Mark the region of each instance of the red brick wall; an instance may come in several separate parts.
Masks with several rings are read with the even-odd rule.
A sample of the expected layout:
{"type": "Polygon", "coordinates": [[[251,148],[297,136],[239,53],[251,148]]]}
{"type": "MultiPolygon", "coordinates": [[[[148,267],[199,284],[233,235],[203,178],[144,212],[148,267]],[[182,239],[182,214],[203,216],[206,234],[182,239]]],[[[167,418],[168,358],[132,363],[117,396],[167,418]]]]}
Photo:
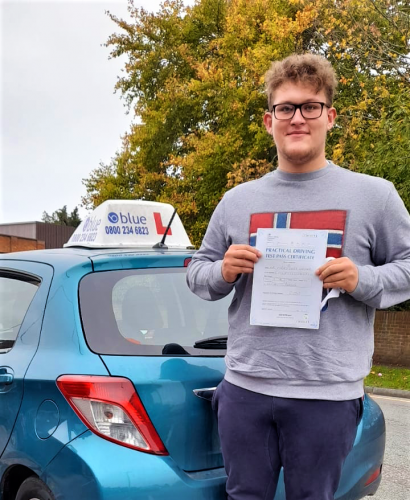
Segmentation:
{"type": "Polygon", "coordinates": [[[397,312],[383,311],[377,311],[375,323],[375,350],[373,360],[374,364],[396,365],[410,368],[410,311],[397,312]]]}
{"type": "Polygon", "coordinates": [[[6,235],[0,235],[0,254],[5,253],[23,251],[41,249],[45,248],[45,242],[33,239],[18,237],[6,235]]]}

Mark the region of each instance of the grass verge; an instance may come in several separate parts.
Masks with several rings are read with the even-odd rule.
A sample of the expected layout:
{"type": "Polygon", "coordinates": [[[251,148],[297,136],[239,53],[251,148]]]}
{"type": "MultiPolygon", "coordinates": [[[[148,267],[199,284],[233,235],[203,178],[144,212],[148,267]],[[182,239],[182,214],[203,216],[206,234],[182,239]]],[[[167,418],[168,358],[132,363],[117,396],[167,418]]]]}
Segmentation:
{"type": "Polygon", "coordinates": [[[371,372],[365,380],[365,386],[404,390],[410,391],[410,369],[374,365],[371,370],[371,372]]]}

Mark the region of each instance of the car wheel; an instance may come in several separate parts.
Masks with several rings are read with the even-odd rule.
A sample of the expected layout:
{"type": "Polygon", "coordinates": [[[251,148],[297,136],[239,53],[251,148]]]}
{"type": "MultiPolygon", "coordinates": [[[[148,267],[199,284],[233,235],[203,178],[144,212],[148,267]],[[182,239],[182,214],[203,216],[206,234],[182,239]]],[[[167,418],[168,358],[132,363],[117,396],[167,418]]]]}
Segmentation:
{"type": "Polygon", "coordinates": [[[35,477],[30,477],[21,484],[16,497],[16,500],[56,500],[52,493],[50,489],[42,481],[35,477]]]}

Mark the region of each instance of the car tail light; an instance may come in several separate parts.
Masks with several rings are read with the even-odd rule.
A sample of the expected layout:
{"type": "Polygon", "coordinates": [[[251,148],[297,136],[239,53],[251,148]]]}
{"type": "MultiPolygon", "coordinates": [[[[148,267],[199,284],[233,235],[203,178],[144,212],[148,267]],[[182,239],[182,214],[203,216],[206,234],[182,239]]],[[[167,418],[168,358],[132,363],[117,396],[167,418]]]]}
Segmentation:
{"type": "Polygon", "coordinates": [[[65,398],[85,425],[96,434],[106,439],[130,448],[149,453],[160,455],[169,455],[148,416],[144,407],[130,380],[124,378],[100,376],[65,375],[57,378],[57,385],[65,398]]]}
{"type": "Polygon", "coordinates": [[[367,481],[366,480],[365,486],[367,486],[373,482],[378,478],[381,473],[382,467],[382,465],[376,469],[372,474],[367,481]]]}
{"type": "Polygon", "coordinates": [[[189,263],[191,262],[192,258],[190,257],[191,258],[186,258],[184,261],[184,267],[188,267],[189,263]]]}

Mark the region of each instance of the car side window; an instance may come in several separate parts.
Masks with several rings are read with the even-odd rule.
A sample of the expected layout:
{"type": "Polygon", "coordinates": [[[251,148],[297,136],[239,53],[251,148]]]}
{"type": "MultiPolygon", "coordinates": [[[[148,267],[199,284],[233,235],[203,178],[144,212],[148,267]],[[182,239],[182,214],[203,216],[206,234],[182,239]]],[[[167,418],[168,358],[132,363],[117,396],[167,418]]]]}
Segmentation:
{"type": "Polygon", "coordinates": [[[8,271],[0,271],[0,354],[7,352],[12,348],[18,335],[22,323],[33,298],[40,284],[40,280],[33,276],[21,273],[17,273],[8,271]]]}

